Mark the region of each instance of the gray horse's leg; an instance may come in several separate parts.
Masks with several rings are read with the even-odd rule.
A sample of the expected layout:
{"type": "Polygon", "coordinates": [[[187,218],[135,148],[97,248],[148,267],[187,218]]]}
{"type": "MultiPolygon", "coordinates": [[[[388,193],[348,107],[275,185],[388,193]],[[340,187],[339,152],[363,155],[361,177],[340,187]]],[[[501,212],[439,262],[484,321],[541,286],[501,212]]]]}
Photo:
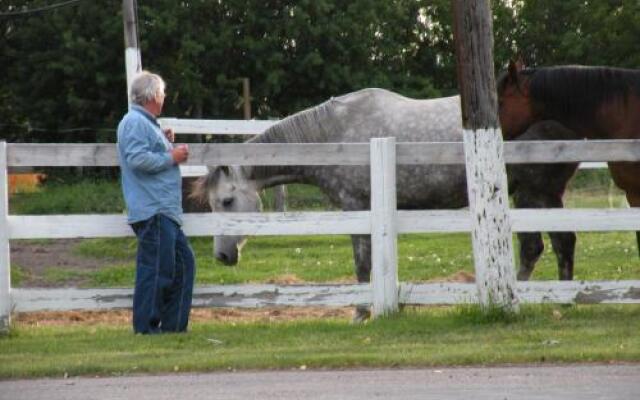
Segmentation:
{"type": "Polygon", "coordinates": [[[541,233],[537,232],[527,233],[522,232],[517,234],[520,245],[520,266],[516,279],[525,281],[529,279],[532,273],[536,263],[540,257],[544,249],[544,245],[541,233]]]}
{"type": "MultiPolygon", "coordinates": [[[[371,240],[370,235],[351,235],[356,275],[359,283],[366,283],[370,282],[371,266],[371,240]]],[[[358,305],[353,320],[355,322],[361,322],[369,318],[371,314],[370,305],[358,305]]]]}
{"type": "Polygon", "coordinates": [[[557,259],[559,278],[561,280],[573,280],[574,258],[576,239],[576,234],[573,232],[548,232],[552,242],[552,246],[557,259]]]}

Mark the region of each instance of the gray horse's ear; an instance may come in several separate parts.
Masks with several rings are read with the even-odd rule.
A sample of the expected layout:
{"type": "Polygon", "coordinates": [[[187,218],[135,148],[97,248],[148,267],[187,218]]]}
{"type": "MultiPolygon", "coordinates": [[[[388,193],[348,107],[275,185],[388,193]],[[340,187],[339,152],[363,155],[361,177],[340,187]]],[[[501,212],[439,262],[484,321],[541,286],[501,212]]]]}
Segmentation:
{"type": "Polygon", "coordinates": [[[213,176],[219,176],[220,174],[229,175],[230,171],[228,166],[208,166],[208,175],[213,176]]]}

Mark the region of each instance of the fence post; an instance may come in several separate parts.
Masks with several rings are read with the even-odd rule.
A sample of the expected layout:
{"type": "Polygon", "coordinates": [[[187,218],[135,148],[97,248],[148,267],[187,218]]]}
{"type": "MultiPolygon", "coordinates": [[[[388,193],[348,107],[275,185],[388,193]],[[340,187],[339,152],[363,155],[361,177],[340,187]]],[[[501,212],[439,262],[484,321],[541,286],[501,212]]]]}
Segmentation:
{"type": "Polygon", "coordinates": [[[397,240],[396,156],[395,138],[373,138],[370,143],[371,201],[371,247],[372,257],[371,284],[373,295],[373,316],[387,315],[398,310],[397,240]]]}
{"type": "Polygon", "coordinates": [[[10,269],[10,254],[9,239],[8,214],[8,179],[7,156],[7,143],[4,141],[0,141],[0,237],[0,333],[5,333],[9,331],[10,325],[10,318],[12,306],[11,298],[10,269]]]}

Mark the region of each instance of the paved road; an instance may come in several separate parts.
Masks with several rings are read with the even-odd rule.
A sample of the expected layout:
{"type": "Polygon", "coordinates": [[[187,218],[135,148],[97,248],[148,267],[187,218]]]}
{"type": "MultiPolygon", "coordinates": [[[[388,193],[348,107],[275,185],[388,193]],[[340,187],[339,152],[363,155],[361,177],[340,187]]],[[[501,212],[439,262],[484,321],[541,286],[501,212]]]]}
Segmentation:
{"type": "Polygon", "coordinates": [[[0,399],[5,400],[91,400],[95,399],[124,400],[204,399],[245,400],[249,399],[272,400],[314,399],[323,400],[359,400],[392,399],[485,400],[549,399],[576,400],[633,400],[640,399],[640,365],[590,366],[569,365],[549,367],[500,367],[472,368],[315,371],[241,372],[201,374],[180,374],[156,376],[134,376],[115,378],[85,378],[0,381],[0,399]]]}

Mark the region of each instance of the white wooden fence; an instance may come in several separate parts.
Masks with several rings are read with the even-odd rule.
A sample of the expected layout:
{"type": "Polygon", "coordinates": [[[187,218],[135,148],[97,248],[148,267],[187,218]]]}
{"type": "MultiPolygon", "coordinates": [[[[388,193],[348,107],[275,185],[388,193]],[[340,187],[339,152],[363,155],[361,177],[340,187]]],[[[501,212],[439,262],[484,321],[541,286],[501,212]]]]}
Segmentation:
{"type": "MultiPolygon", "coordinates": [[[[176,134],[201,135],[229,135],[254,136],[262,133],[268,128],[278,121],[276,120],[216,120],[194,119],[162,118],[158,120],[163,128],[172,128],[176,134]]],[[[183,177],[191,177],[202,176],[206,174],[207,170],[206,166],[200,165],[181,165],[181,172],[183,177]]]]}
{"type": "MultiPolygon", "coordinates": [[[[274,124],[279,120],[226,120],[194,119],[160,118],[159,121],[163,128],[172,128],[176,134],[197,135],[225,135],[254,136],[262,133],[274,124]]],[[[182,176],[201,176],[206,174],[206,166],[189,164],[181,166],[182,176]]],[[[605,162],[599,162],[587,161],[580,164],[580,169],[599,169],[608,167],[605,162]]]]}
{"type": "MultiPolygon", "coordinates": [[[[452,164],[464,162],[463,143],[394,143],[394,139],[375,139],[370,143],[314,144],[195,144],[190,149],[189,165],[225,164],[230,165],[371,165],[372,210],[353,212],[313,212],[206,214],[186,214],[184,229],[188,236],[244,235],[372,234],[374,252],[372,277],[373,285],[312,285],[308,286],[244,285],[198,287],[194,294],[194,306],[231,306],[238,307],[323,305],[338,306],[374,304],[377,312],[393,304],[448,304],[477,301],[476,285],[472,284],[442,283],[401,284],[397,281],[395,243],[397,234],[424,232],[468,232],[470,228],[469,211],[463,210],[400,211],[395,209],[395,186],[394,171],[396,164],[452,164]]],[[[0,141],[0,217],[3,221],[0,225],[0,327],[8,327],[10,311],[93,309],[131,307],[132,289],[20,289],[10,287],[9,239],[121,237],[133,235],[123,215],[73,215],[21,216],[8,214],[7,168],[29,166],[117,166],[116,150],[114,144],[7,144],[0,141]]],[[[594,209],[519,209],[510,211],[513,231],[640,231],[640,211],[633,209],[608,210],[594,209]]],[[[540,163],[578,161],[640,161],[640,141],[597,141],[505,142],[505,158],[508,163],[540,163]]],[[[521,302],[584,303],[640,303],[640,280],[609,282],[518,282],[517,293],[521,302]]]]}

